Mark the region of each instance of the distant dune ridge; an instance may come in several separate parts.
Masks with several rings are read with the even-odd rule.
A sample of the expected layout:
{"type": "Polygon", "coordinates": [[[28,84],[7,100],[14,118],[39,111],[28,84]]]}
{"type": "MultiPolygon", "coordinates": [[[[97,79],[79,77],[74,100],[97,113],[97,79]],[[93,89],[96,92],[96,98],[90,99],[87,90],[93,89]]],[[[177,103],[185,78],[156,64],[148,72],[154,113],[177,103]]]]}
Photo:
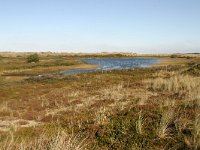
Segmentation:
{"type": "Polygon", "coordinates": [[[134,57],[132,56],[139,57],[172,57],[200,57],[200,53],[183,53],[165,54],[161,54],[163,53],[157,54],[139,54],[132,52],[109,52],[91,53],[72,53],[64,52],[60,53],[56,52],[0,52],[0,57],[15,57],[26,56],[31,54],[36,53],[42,56],[57,56],[61,55],[72,56],[113,56],[111,55],[120,56],[127,56],[134,57]]]}

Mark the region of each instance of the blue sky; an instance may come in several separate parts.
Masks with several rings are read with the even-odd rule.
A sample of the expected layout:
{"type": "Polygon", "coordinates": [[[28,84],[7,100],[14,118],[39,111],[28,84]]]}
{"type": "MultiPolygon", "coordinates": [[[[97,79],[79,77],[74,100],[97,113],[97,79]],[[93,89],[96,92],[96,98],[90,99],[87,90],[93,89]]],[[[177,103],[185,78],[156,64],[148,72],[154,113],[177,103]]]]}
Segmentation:
{"type": "Polygon", "coordinates": [[[120,52],[154,53],[196,52],[200,52],[200,0],[0,0],[0,51],[29,51],[82,52],[100,52],[104,51],[113,52],[113,51],[120,52]]]}

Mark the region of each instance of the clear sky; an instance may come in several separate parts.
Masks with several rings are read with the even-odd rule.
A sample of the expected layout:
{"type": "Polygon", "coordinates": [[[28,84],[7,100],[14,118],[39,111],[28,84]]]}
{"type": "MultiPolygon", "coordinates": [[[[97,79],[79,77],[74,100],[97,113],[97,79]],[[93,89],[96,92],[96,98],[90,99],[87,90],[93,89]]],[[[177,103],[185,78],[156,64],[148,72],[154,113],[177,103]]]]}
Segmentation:
{"type": "Polygon", "coordinates": [[[100,52],[104,51],[113,52],[113,51],[145,53],[164,53],[187,52],[200,52],[200,0],[0,0],[0,51],[53,51],[58,52],[62,51],[69,52],[100,52]]]}

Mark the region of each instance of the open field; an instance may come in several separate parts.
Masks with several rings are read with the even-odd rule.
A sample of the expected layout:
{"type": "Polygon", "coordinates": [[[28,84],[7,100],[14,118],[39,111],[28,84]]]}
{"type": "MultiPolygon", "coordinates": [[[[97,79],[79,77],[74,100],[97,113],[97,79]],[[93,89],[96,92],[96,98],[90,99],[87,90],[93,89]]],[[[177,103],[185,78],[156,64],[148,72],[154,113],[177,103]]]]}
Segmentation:
{"type": "Polygon", "coordinates": [[[45,149],[56,150],[60,150],[65,149],[70,150],[93,149],[130,149],[134,150],[151,149],[159,150],[176,149],[200,149],[200,59],[199,54],[187,54],[157,56],[147,55],[138,56],[134,53],[132,57],[156,57],[163,58],[160,64],[150,68],[122,70],[104,71],[71,75],[64,75],[56,73],[60,70],[79,68],[89,68],[97,66],[82,63],[80,59],[84,58],[113,57],[131,57],[120,54],[110,54],[102,56],[90,55],[49,54],[45,53],[39,55],[41,60],[37,63],[26,63],[26,58],[30,53],[0,53],[0,149],[5,150],[26,149],[41,150],[45,149]]]}
{"type": "Polygon", "coordinates": [[[80,61],[80,58],[71,56],[59,55],[53,54],[55,55],[48,55],[40,54],[40,61],[36,63],[26,63],[26,59],[28,55],[29,54],[19,53],[4,53],[6,54],[1,53],[0,62],[0,75],[5,76],[13,76],[24,77],[37,75],[53,73],[64,70],[73,69],[89,68],[93,68],[97,67],[95,65],[85,64],[80,61]]]}

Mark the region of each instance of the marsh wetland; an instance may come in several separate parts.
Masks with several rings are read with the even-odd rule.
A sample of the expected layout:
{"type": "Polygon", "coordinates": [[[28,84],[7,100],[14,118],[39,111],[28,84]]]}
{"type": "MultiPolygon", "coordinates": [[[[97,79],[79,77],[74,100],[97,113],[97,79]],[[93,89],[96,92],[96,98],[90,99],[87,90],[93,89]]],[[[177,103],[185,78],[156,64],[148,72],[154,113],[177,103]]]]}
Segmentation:
{"type": "Polygon", "coordinates": [[[40,62],[32,63],[27,63],[26,58],[31,54],[1,54],[0,61],[0,149],[5,150],[9,149],[14,150],[30,149],[37,150],[60,150],[65,149],[69,150],[94,149],[122,149],[134,150],[151,149],[155,150],[166,149],[187,149],[196,150],[200,149],[200,58],[198,54],[190,56],[183,55],[174,57],[168,56],[136,56],[132,57],[120,56],[85,56],[61,54],[39,54],[40,62]],[[68,74],[63,74],[63,71],[74,70],[92,70],[92,72],[87,72],[68,74]],[[143,63],[134,62],[133,60],[142,60],[143,63]],[[113,61],[118,64],[113,66],[113,61]],[[125,61],[119,64],[119,60],[125,61]]]}

